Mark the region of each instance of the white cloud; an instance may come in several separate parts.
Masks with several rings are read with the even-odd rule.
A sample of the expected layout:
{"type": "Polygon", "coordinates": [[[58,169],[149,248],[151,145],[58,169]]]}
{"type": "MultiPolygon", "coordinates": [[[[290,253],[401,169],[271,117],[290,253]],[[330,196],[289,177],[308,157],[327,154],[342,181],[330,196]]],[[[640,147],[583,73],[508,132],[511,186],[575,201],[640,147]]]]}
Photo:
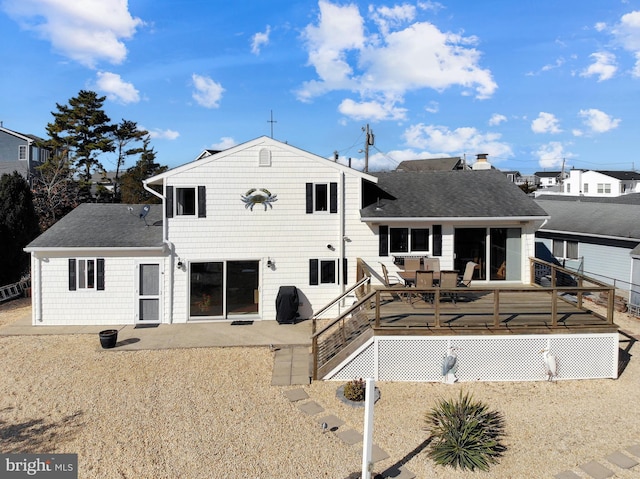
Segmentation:
{"type": "Polygon", "coordinates": [[[393,105],[393,102],[385,102],[383,103],[376,101],[356,102],[350,99],[345,99],[338,107],[340,113],[353,119],[358,120],[363,120],[368,119],[373,121],[388,120],[401,120],[405,119],[407,110],[403,108],[398,108],[393,105]]]}
{"type": "Polygon", "coordinates": [[[583,122],[589,129],[592,133],[604,133],[617,128],[621,121],[620,119],[615,119],[611,116],[597,109],[579,110],[579,116],[583,118],[583,122]]]}
{"type": "Polygon", "coordinates": [[[492,115],[488,122],[490,126],[496,126],[502,123],[507,121],[507,117],[501,114],[495,114],[492,115]]]}
{"type": "Polygon", "coordinates": [[[557,59],[556,60],[553,64],[549,64],[545,65],[541,68],[541,71],[550,71],[550,70],[558,68],[565,64],[565,62],[566,62],[564,58],[561,57],[557,59]]]}
{"type": "Polygon", "coordinates": [[[439,110],[439,103],[435,101],[431,101],[425,108],[425,111],[436,114],[439,110]]]}
{"type": "Polygon", "coordinates": [[[237,142],[231,137],[221,137],[219,142],[211,145],[210,149],[216,150],[220,151],[225,150],[237,145],[237,142]]]}
{"type": "MultiPolygon", "coordinates": [[[[354,4],[340,6],[325,0],[319,0],[320,13],[317,22],[306,27],[303,36],[308,54],[308,64],[314,68],[318,78],[304,83],[297,92],[298,100],[307,101],[330,91],[343,90],[357,92],[361,97],[360,103],[364,104],[373,100],[385,99],[381,103],[397,102],[402,103],[407,92],[429,88],[440,92],[455,85],[461,87],[463,95],[473,93],[479,99],[489,98],[497,88],[490,71],[479,67],[480,52],[474,48],[477,42],[476,38],[441,31],[432,23],[415,21],[416,9],[407,4],[389,8],[369,8],[369,16],[366,20],[354,4]]],[[[419,8],[431,8],[427,3],[419,8]]]]}
{"type": "Polygon", "coordinates": [[[192,79],[195,89],[192,96],[199,105],[208,108],[217,108],[221,99],[224,88],[218,83],[209,77],[200,75],[193,73],[192,79]]]}
{"type": "Polygon", "coordinates": [[[632,71],[633,77],[640,77],[640,11],[633,11],[622,16],[619,23],[618,23],[613,27],[612,32],[615,37],[626,50],[632,52],[636,61],[635,66],[632,71]]]}
{"type": "Polygon", "coordinates": [[[531,128],[534,133],[550,133],[554,134],[559,133],[562,131],[559,127],[559,122],[557,118],[553,114],[544,112],[540,112],[538,118],[532,121],[531,128]]]}
{"type": "Polygon", "coordinates": [[[271,28],[268,24],[264,33],[260,32],[253,35],[252,40],[251,50],[253,54],[259,55],[262,45],[268,45],[271,29],[271,28]]]}
{"type": "Polygon", "coordinates": [[[606,30],[607,26],[605,22],[598,22],[594,25],[594,29],[599,32],[606,30]]]}
{"type": "Polygon", "coordinates": [[[137,28],[143,24],[142,20],[131,16],[127,0],[84,0],[75,2],[66,0],[5,0],[1,7],[24,28],[35,32],[42,38],[50,42],[55,51],[93,69],[99,61],[106,61],[116,65],[122,63],[127,56],[127,49],[122,41],[133,37],[137,28]]]}
{"type": "Polygon", "coordinates": [[[538,163],[541,168],[558,168],[562,167],[563,161],[574,157],[575,155],[566,151],[564,145],[560,142],[550,142],[543,145],[533,154],[538,157],[538,163]]]}
{"type": "Polygon", "coordinates": [[[139,93],[132,83],[126,82],[117,74],[109,72],[98,72],[97,75],[96,86],[99,91],[106,93],[108,99],[125,104],[132,103],[136,103],[140,101],[139,93]]]}
{"type": "Polygon", "coordinates": [[[579,74],[584,77],[597,76],[599,82],[610,79],[614,76],[617,70],[616,59],[614,54],[607,52],[597,52],[590,55],[590,57],[594,59],[594,62],[586,69],[579,74]]]}
{"type": "Polygon", "coordinates": [[[501,135],[496,133],[483,133],[472,127],[463,127],[451,130],[443,126],[417,124],[406,129],[403,136],[410,147],[437,152],[448,155],[456,155],[461,156],[465,154],[487,153],[495,158],[492,162],[498,162],[502,159],[513,156],[513,152],[508,144],[500,141],[501,135]]]}
{"type": "Polygon", "coordinates": [[[572,129],[572,135],[578,137],[580,137],[584,135],[584,132],[582,130],[578,129],[572,129]]]}
{"type": "Polygon", "coordinates": [[[141,127],[139,128],[149,131],[149,135],[152,139],[156,139],[173,140],[177,139],[180,135],[178,132],[170,129],[163,130],[159,129],[149,129],[141,127]]]}

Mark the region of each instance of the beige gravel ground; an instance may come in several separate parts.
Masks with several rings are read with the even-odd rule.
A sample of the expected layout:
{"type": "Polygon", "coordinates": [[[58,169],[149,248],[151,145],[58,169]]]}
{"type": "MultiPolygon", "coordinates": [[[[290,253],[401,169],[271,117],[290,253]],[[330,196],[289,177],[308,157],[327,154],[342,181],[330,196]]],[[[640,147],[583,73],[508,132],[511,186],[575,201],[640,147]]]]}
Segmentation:
{"type": "MultiPolygon", "coordinates": [[[[344,405],[335,398],[337,383],[319,381],[305,388],[310,397],[327,410],[316,417],[307,416],[283,395],[286,388],[270,386],[273,355],[267,348],[222,348],[125,352],[103,351],[94,335],[0,337],[0,452],[54,452],[79,453],[79,478],[192,478],[344,478],[360,469],[360,447],[346,445],[332,433],[323,434],[316,420],[324,414],[334,414],[347,423],[344,427],[362,431],[362,410],[344,405]]],[[[518,383],[465,383],[452,385],[419,383],[378,383],[382,399],[376,404],[374,441],[392,457],[375,465],[378,473],[401,460],[419,478],[549,478],[568,469],[587,479],[577,466],[596,459],[616,472],[616,478],[640,478],[640,467],[625,471],[605,462],[604,456],[633,444],[640,444],[640,346],[621,343],[622,348],[630,347],[630,362],[618,380],[518,383]],[[423,416],[437,399],[455,397],[460,391],[468,391],[506,416],[508,452],[489,473],[467,472],[434,466],[422,448],[428,435],[423,430],[423,416]]],[[[29,310],[25,300],[0,306],[0,327],[29,310]]],[[[640,321],[620,313],[615,320],[622,328],[640,335],[640,321]]]]}

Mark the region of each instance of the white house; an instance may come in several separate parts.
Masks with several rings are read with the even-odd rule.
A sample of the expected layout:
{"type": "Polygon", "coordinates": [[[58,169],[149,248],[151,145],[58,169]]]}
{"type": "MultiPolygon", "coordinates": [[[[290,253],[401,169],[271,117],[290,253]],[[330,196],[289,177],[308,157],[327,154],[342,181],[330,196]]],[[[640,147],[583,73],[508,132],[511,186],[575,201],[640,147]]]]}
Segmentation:
{"type": "Polygon", "coordinates": [[[572,169],[564,182],[562,193],[575,196],[606,197],[613,197],[640,192],[640,174],[632,171],[604,171],[572,169]]]}
{"type": "Polygon", "coordinates": [[[203,152],[196,160],[146,180],[145,187],[160,198],[162,205],[83,204],[27,246],[32,258],[33,325],[172,323],[241,319],[276,320],[276,298],[282,285],[298,288],[300,318],[308,318],[356,282],[356,265],[359,258],[376,271],[381,261],[393,270],[408,256],[438,256],[444,269],[461,269],[468,258],[479,264],[475,281],[487,283],[498,281],[529,283],[529,257],[534,256],[534,233],[547,217],[546,212],[497,170],[465,171],[364,173],[267,137],[261,137],[220,152],[203,152]]]}

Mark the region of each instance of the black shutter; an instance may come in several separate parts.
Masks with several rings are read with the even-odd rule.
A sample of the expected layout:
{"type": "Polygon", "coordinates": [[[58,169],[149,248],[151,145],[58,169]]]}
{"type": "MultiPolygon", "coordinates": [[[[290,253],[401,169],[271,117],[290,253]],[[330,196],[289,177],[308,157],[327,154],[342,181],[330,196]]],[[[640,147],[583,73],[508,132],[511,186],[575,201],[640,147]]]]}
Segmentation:
{"type": "Polygon", "coordinates": [[[348,262],[347,258],[343,258],[343,284],[347,285],[348,283],[348,262]]]}
{"type": "Polygon", "coordinates": [[[76,289],[76,260],[74,259],[69,259],[68,262],[69,267],[68,268],[68,286],[70,291],[75,291],[76,289]]]}
{"type": "Polygon", "coordinates": [[[167,186],[166,189],[166,217],[168,218],[172,218],[173,216],[173,206],[174,192],[174,188],[171,186],[167,186]]]}
{"type": "Polygon", "coordinates": [[[97,259],[97,290],[104,290],[105,288],[105,260],[101,258],[97,259]]]}
{"type": "Polygon", "coordinates": [[[384,225],[379,225],[379,256],[388,256],[388,226],[384,225]]]}
{"type": "Polygon", "coordinates": [[[338,209],[337,205],[338,201],[338,192],[337,183],[333,182],[331,183],[330,184],[330,213],[337,213],[338,209]]]}
{"type": "Polygon", "coordinates": [[[433,256],[442,256],[442,225],[433,225],[433,256]]]}
{"type": "Polygon", "coordinates": [[[198,186],[198,218],[206,218],[206,187],[204,186],[198,186]]]}
{"type": "Polygon", "coordinates": [[[318,259],[310,259],[309,262],[309,284],[312,285],[317,285],[319,284],[318,279],[318,259]]]}
{"type": "Polygon", "coordinates": [[[306,213],[309,214],[313,213],[313,184],[311,183],[306,183],[306,213]]]}

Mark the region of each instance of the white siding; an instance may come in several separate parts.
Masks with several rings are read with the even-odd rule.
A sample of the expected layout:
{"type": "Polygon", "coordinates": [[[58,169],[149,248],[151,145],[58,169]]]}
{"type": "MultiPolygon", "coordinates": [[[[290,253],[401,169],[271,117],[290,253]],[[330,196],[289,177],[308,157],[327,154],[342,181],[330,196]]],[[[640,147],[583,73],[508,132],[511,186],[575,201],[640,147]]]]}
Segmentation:
{"type": "MultiPolygon", "coordinates": [[[[133,324],[136,310],[137,291],[136,264],[140,258],[130,257],[114,257],[97,254],[90,256],[73,256],[73,258],[82,259],[105,258],[105,289],[101,291],[94,289],[77,289],[70,292],[68,280],[69,257],[48,256],[41,260],[34,258],[32,262],[32,271],[36,271],[32,281],[35,301],[41,300],[41,305],[33,305],[33,325],[108,325],[133,324]],[[42,283],[47,286],[42,288],[42,283]]],[[[164,258],[144,258],[144,261],[163,263],[164,258]]]]}

